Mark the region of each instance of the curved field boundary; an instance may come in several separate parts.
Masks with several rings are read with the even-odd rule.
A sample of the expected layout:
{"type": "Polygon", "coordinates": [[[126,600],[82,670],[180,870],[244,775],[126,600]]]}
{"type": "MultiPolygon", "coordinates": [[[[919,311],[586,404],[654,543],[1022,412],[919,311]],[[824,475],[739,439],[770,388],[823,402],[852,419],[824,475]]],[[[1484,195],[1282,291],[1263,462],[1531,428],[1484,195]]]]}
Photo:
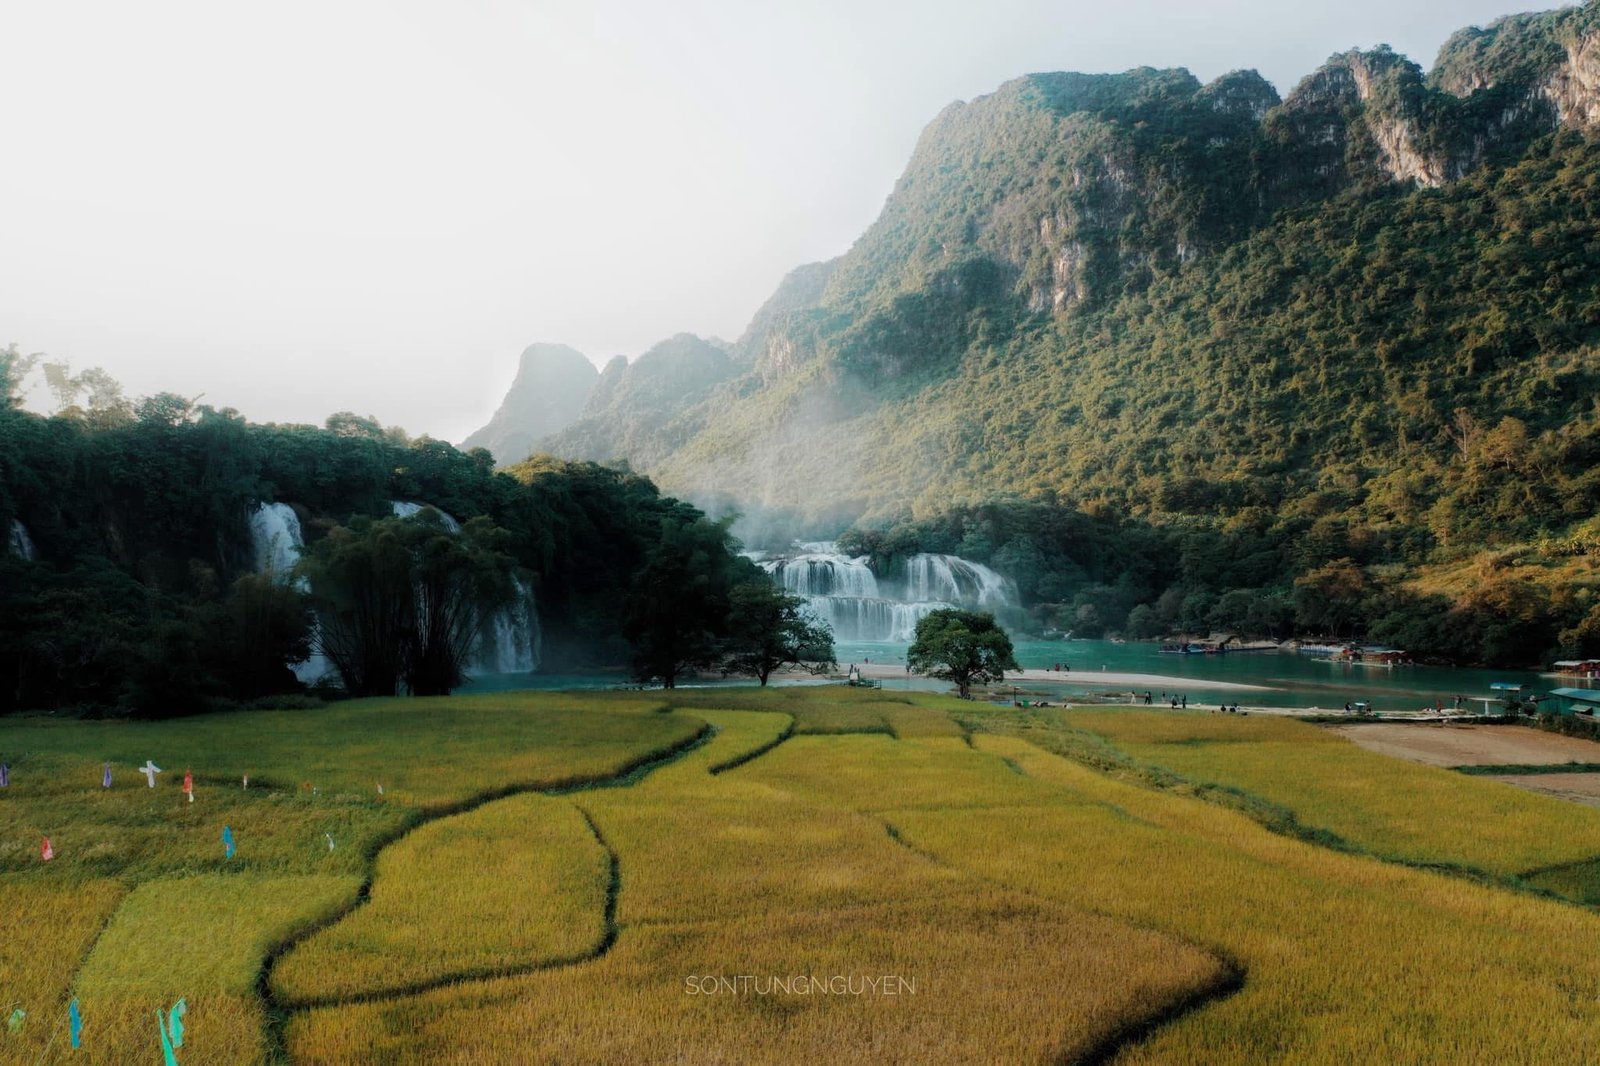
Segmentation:
{"type": "Polygon", "coordinates": [[[1087,739],[1095,746],[1089,751],[1074,745],[1047,745],[1036,732],[984,729],[985,722],[973,721],[974,731],[1022,741],[1103,775],[1121,773],[1134,779],[1140,787],[1171,795],[1184,795],[1246,816],[1269,832],[1336,853],[1436,874],[1583,909],[1600,909],[1600,904],[1586,902],[1532,883],[1534,878],[1590,866],[1600,867],[1600,855],[1509,874],[1500,874],[1464,863],[1398,856],[1351,841],[1329,829],[1306,824],[1292,808],[1237,786],[1192,778],[1156,763],[1128,754],[1105,737],[1078,729],[1069,729],[1077,740],[1087,739]]]}
{"type": "MultiPolygon", "coordinates": [[[[1149,1038],[1158,1030],[1195,1012],[1232,996],[1244,988],[1247,969],[1228,952],[1216,946],[1198,942],[1171,932],[1133,924],[1124,919],[1089,909],[1081,912],[1094,915],[1178,941],[1214,959],[1221,968],[1215,979],[1151,1015],[1129,1020],[1114,1028],[1072,1062],[1096,1066],[1112,1062],[1121,1052],[1149,1038]]],[[[892,822],[881,815],[869,815],[881,822],[893,842],[930,863],[958,871],[981,882],[1016,893],[1053,908],[1063,907],[1060,902],[947,861],[911,843],[892,822]]],[[[1023,776],[1030,776],[1008,758],[1006,763],[1023,776]]]]}
{"type": "Polygon", "coordinates": [[[709,766],[707,771],[714,776],[744,765],[770,752],[796,735],[797,724],[794,715],[789,715],[789,725],[773,739],[754,748],[709,766]]]}
{"type": "Polygon", "coordinates": [[[589,813],[577,807],[591,834],[607,856],[608,879],[601,936],[588,948],[568,955],[519,964],[490,967],[463,968],[412,982],[375,988],[359,993],[280,999],[280,1005],[287,1012],[356,1005],[419,995],[447,985],[511,977],[583,963],[599,957],[613,946],[619,934],[615,918],[620,885],[619,859],[615,851],[604,838],[589,813]]]}
{"type": "MultiPolygon", "coordinates": [[[[710,723],[701,721],[699,730],[670,746],[636,756],[612,774],[600,776],[576,776],[548,784],[514,784],[493,789],[463,801],[418,812],[390,833],[370,843],[365,857],[369,870],[351,902],[319,921],[306,925],[269,950],[256,981],[256,992],[262,1003],[266,1019],[266,1044],[270,1061],[289,1061],[283,1030],[289,1014],[308,1007],[387,999],[423,992],[464,979],[458,976],[420,982],[408,992],[384,991],[361,997],[331,997],[328,1003],[284,1001],[272,989],[271,976],[280,959],[305,940],[344,919],[370,899],[377,854],[423,824],[469,812],[497,800],[520,794],[535,793],[557,796],[593,789],[626,787],[710,742],[716,731],[710,723]]],[[[585,961],[605,952],[615,940],[615,897],[619,887],[618,858],[581,807],[602,848],[607,852],[612,870],[607,900],[607,934],[593,952],[570,960],[546,961],[530,967],[529,971],[585,961]]],[[[479,980],[507,975],[503,967],[495,972],[471,975],[479,980]]]]}

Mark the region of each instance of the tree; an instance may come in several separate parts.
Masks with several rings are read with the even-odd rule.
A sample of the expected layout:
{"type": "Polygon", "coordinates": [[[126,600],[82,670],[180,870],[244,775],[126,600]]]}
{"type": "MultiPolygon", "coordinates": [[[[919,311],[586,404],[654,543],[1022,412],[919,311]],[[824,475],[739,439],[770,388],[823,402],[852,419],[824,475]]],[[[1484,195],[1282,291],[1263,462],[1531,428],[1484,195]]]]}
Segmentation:
{"type": "Polygon", "coordinates": [[[299,568],[309,578],[321,625],[320,646],[352,695],[395,695],[403,683],[413,695],[444,695],[462,680],[464,667],[479,639],[485,618],[511,596],[512,560],[497,549],[502,535],[486,518],[476,518],[451,533],[436,510],[426,508],[411,518],[357,519],[348,527],[337,527],[305,551],[299,568]]]}
{"type": "Polygon", "coordinates": [[[741,582],[731,590],[730,601],[728,656],[723,665],[724,672],[754,675],[764,687],[772,670],[791,665],[802,666],[816,674],[835,666],[832,632],[829,626],[810,617],[805,598],[787,593],[768,580],[741,582]]]}
{"type": "Polygon", "coordinates": [[[670,689],[685,671],[711,668],[718,663],[729,628],[732,587],[757,572],[751,563],[735,554],[729,527],[733,518],[713,521],[701,516],[685,521],[675,515],[660,519],[660,538],[648,554],[633,583],[626,606],[623,630],[631,648],[630,667],[635,680],[660,683],[670,689]]]}
{"type": "Polygon", "coordinates": [[[991,613],[944,608],[934,611],[918,622],[914,640],[907,654],[907,663],[911,671],[954,682],[961,698],[970,698],[970,686],[1004,681],[1004,670],[1021,670],[1015,659],[1011,640],[991,613]]]}

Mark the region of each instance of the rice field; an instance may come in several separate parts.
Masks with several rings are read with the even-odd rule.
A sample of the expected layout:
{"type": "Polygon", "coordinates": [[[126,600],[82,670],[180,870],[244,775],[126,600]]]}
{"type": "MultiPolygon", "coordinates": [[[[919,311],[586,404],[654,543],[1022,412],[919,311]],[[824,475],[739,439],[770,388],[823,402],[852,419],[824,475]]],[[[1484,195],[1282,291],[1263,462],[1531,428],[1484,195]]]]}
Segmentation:
{"type": "Polygon", "coordinates": [[[429,822],[379,853],[369,900],[286,953],[271,975],[278,1002],[289,1006],[400,992],[478,975],[502,973],[559,959],[575,959],[598,951],[606,936],[605,910],[610,878],[610,857],[575,806],[568,801],[534,794],[496,800],[470,812],[429,822]]]}
{"type": "Polygon", "coordinates": [[[1302,826],[1327,830],[1355,847],[1389,859],[1460,866],[1504,878],[1600,856],[1600,809],[1563,802],[1498,783],[1478,781],[1452,771],[1378,755],[1314,725],[1285,718],[1178,713],[1068,711],[1056,716],[1063,725],[1098,735],[1136,760],[1162,767],[1195,782],[1238,789],[1291,811],[1302,826]]]}
{"type": "MultiPolygon", "coordinates": [[[[309,1062],[413,1061],[505,1061],[515,1047],[561,1062],[698,1061],[783,1062],[809,1056],[832,1062],[855,1054],[882,1062],[1059,1060],[1080,1057],[1125,1025],[1225,982],[1232,975],[1224,960],[1180,940],[992,885],[894,843],[880,821],[752,777],[751,771],[799,741],[791,740],[743,767],[712,775],[711,768],[766,744],[789,726],[782,714],[696,710],[719,730],[712,743],[630,788],[595,792],[580,800],[620,859],[616,948],[592,962],[406,998],[307,1011],[289,1023],[287,1045],[294,1059],[309,1062]],[[841,985],[843,993],[775,994],[770,982],[814,977],[841,985]],[[895,995],[855,993],[870,978],[902,981],[895,995]],[[748,991],[700,991],[746,977],[748,991]]],[[[875,736],[826,741],[898,742],[875,736]]]]}
{"type": "Polygon", "coordinates": [[[0,791],[0,999],[27,1009],[17,1033],[0,1030],[0,1062],[160,1061],[154,1010],[187,1000],[182,1062],[939,1062],[1588,1062],[1600,1038],[1600,912],[1519,889],[1513,874],[1581,900],[1600,861],[1599,813],[1471,777],[1389,759],[1292,720],[1165,713],[998,710],[929,695],[831,687],[655,693],[496,694],[464,699],[354,702],[314,711],[258,712],[154,724],[10,720],[0,723],[0,758],[12,764],[12,787],[0,791]],[[68,1051],[66,1006],[78,1000],[84,1049],[68,1051]],[[132,769],[147,757],[166,770],[153,790],[132,769]],[[42,863],[37,841],[48,830],[58,857],[42,863]],[[194,767],[195,803],[177,784],[194,767]]]}

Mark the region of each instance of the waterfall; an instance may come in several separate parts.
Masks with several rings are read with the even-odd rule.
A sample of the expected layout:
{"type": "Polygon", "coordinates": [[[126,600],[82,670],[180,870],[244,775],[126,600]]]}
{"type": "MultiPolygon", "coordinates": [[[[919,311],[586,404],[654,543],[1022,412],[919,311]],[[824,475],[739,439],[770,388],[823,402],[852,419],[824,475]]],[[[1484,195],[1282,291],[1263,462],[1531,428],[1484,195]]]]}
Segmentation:
{"type": "MultiPolygon", "coordinates": [[[[303,543],[301,527],[297,516],[289,505],[281,503],[261,503],[249,516],[249,528],[254,556],[254,568],[257,573],[271,573],[285,582],[298,561],[303,543]]],[[[295,583],[304,590],[303,579],[295,583]]]]}
{"type": "Polygon", "coordinates": [[[935,610],[960,605],[991,609],[1016,605],[1016,588],[1007,578],[980,564],[949,555],[919,554],[910,558],[903,583],[880,577],[873,572],[866,557],[844,556],[831,541],[797,544],[797,554],[773,557],[764,552],[746,554],[780,586],[790,593],[806,597],[813,615],[830,625],[838,641],[910,642],[918,622],[935,610]]]}
{"type": "Polygon", "coordinates": [[[915,601],[945,601],[965,603],[987,608],[997,608],[1017,605],[1017,597],[1014,583],[986,566],[950,555],[922,553],[911,557],[907,564],[906,590],[908,599],[915,601]]]}
{"type": "Polygon", "coordinates": [[[503,674],[536,672],[540,666],[542,638],[533,590],[519,577],[514,579],[516,595],[511,604],[498,610],[485,622],[478,650],[470,667],[469,672],[503,674]]]}
{"type": "MultiPolygon", "coordinates": [[[[253,550],[255,572],[270,574],[279,584],[291,583],[301,592],[310,592],[309,582],[304,576],[292,577],[293,570],[299,559],[304,545],[301,525],[292,507],[283,503],[260,503],[250,514],[248,524],[253,550]]],[[[306,660],[290,664],[291,670],[302,683],[308,685],[336,676],[334,667],[321,650],[321,622],[313,621],[311,654],[306,660]]]]}
{"type": "MultiPolygon", "coordinates": [[[[401,518],[409,518],[414,516],[424,509],[433,505],[411,501],[391,501],[391,508],[394,515],[401,518]]],[[[444,525],[450,532],[455,533],[460,531],[461,525],[456,518],[439,508],[432,508],[439,514],[444,525]]]]}
{"type": "Polygon", "coordinates": [[[37,551],[35,545],[23,523],[19,520],[14,519],[11,524],[8,539],[8,551],[26,561],[35,561],[37,557],[37,551]]]}
{"type": "MultiPolygon", "coordinates": [[[[513,577],[516,593],[511,604],[496,611],[483,621],[478,645],[466,669],[470,674],[511,674],[536,672],[540,664],[542,648],[542,635],[533,590],[519,577],[513,577]]],[[[410,518],[432,505],[420,502],[391,500],[392,513],[399,518],[410,518]]],[[[462,525],[455,517],[440,509],[432,508],[439,514],[446,529],[459,534],[462,525]]]]}

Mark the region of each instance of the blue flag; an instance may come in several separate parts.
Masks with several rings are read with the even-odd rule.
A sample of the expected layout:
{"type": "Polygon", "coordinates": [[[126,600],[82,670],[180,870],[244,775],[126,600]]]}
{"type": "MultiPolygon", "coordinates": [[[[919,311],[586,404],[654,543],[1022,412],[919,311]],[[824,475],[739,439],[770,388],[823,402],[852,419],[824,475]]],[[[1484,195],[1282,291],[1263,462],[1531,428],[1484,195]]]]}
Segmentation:
{"type": "Polygon", "coordinates": [[[164,1066],[179,1066],[168,1033],[167,1023],[158,1007],[155,1012],[158,1020],[158,1031],[163,1058],[164,1066]]]}
{"type": "Polygon", "coordinates": [[[9,787],[9,765],[0,761],[0,787],[9,787]]]}
{"type": "Polygon", "coordinates": [[[225,849],[225,858],[230,859],[234,856],[235,846],[234,837],[230,826],[225,826],[222,832],[221,839],[225,849]]]}
{"type": "Polygon", "coordinates": [[[109,789],[112,787],[112,774],[111,763],[104,763],[102,783],[102,788],[109,789]]]}
{"type": "Polygon", "coordinates": [[[82,1020],[79,1008],[78,1002],[75,998],[69,1005],[70,1038],[72,1048],[81,1048],[81,1040],[82,1020]]]}

